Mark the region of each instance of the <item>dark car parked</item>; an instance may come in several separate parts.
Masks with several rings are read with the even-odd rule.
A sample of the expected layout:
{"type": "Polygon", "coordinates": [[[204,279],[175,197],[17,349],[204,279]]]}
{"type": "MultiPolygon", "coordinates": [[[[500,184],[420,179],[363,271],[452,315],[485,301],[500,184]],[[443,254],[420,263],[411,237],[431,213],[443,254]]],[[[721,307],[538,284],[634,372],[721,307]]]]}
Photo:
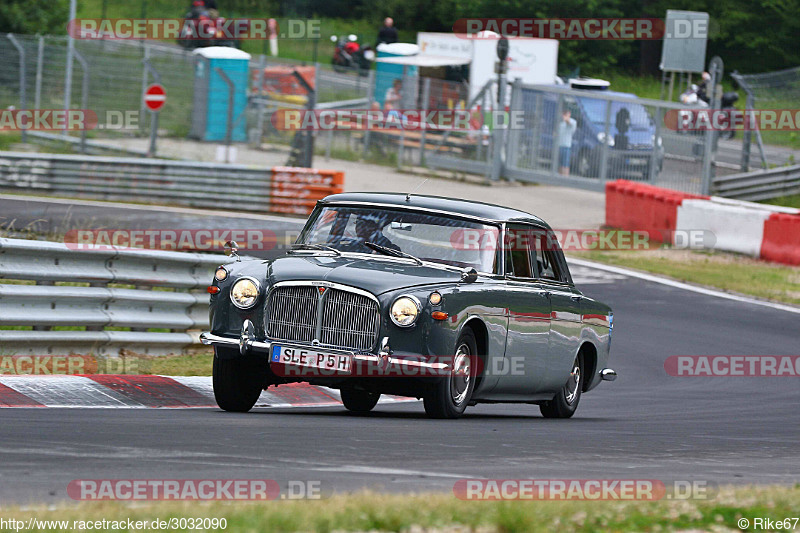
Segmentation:
{"type": "MultiPolygon", "coordinates": [[[[627,178],[647,181],[650,177],[652,164],[654,177],[659,173],[663,165],[664,151],[661,137],[656,135],[656,128],[650,113],[634,94],[611,91],[583,91],[564,96],[563,109],[569,109],[577,124],[577,128],[573,136],[570,154],[570,169],[572,174],[593,178],[599,176],[602,163],[602,149],[604,143],[608,145],[607,164],[607,175],[608,179],[627,178]],[[607,110],[607,99],[597,97],[601,95],[611,97],[619,97],[626,100],[611,100],[611,110],[607,110]],[[610,120],[608,134],[605,127],[607,112],[610,120]]],[[[558,115],[558,94],[539,91],[526,91],[523,104],[525,109],[537,110],[528,116],[522,150],[534,150],[538,158],[548,166],[554,155],[553,138],[560,119],[558,115]],[[538,106],[536,100],[541,95],[538,106]]]]}
{"type": "Polygon", "coordinates": [[[582,294],[573,284],[565,258],[545,221],[527,213],[494,205],[436,197],[382,193],[350,193],[330,196],[318,203],[292,249],[278,259],[237,261],[219,267],[211,289],[211,330],[200,337],[215,348],[213,380],[218,405],[228,411],[249,411],[266,387],[299,381],[340,389],[345,408],[361,413],[373,409],[382,393],[422,398],[429,417],[456,418],[475,403],[520,402],[538,404],[544,417],[572,417],[582,394],[617,375],[607,366],[612,328],[612,312],[608,306],[582,294]]]}

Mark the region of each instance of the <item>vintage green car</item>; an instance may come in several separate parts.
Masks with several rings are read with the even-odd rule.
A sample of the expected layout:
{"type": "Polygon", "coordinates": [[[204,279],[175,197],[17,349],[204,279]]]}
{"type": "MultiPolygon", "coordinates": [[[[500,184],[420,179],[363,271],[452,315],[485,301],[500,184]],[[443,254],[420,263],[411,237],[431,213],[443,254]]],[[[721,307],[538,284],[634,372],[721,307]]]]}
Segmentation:
{"type": "MultiPolygon", "coordinates": [[[[213,385],[218,406],[229,411],[249,411],[266,387],[301,381],[339,389],[344,406],[355,413],[371,411],[382,393],[422,398],[427,415],[437,418],[458,418],[469,404],[515,402],[538,404],[544,417],[572,417],[582,395],[604,380],[613,381],[617,374],[607,366],[613,321],[610,307],[582,294],[574,285],[565,259],[550,227],[541,219],[521,211],[488,204],[437,197],[388,193],[348,193],[330,196],[318,202],[295,244],[282,256],[272,260],[238,260],[219,267],[211,288],[210,332],[202,333],[201,342],[214,346],[213,385]]],[[[235,256],[236,243],[229,243],[235,256]]]]}

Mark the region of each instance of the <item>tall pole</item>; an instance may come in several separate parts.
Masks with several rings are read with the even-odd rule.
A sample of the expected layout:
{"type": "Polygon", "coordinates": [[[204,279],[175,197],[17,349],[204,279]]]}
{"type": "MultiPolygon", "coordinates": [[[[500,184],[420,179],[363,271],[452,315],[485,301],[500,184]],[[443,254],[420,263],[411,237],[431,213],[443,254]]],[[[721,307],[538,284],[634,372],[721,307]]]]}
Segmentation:
{"type": "MultiPolygon", "coordinates": [[[[64,111],[68,111],[71,106],[71,94],[73,73],[74,51],[74,39],[68,31],[67,44],[66,69],[65,74],[64,111]]],[[[76,19],[76,6],[77,0],[70,0],[69,17],[68,23],[76,19]]],[[[66,128],[62,133],[67,134],[66,128]]]]}

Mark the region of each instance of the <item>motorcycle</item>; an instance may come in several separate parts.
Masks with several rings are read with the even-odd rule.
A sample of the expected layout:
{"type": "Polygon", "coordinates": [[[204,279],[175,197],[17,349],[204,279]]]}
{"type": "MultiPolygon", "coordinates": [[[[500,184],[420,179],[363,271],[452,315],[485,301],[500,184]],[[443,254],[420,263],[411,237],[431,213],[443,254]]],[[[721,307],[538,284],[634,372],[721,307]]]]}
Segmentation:
{"type": "MultiPolygon", "coordinates": [[[[708,109],[710,102],[704,91],[697,84],[693,84],[685,92],[680,95],[680,101],[685,104],[690,105],[694,105],[702,109],[708,109]]],[[[728,114],[734,107],[735,102],[740,98],[737,92],[732,91],[723,93],[720,101],[721,111],[728,118],[730,118],[728,114]]],[[[735,135],[735,130],[732,129],[728,130],[721,130],[719,133],[719,138],[724,139],[732,139],[735,135]]],[[[698,131],[692,133],[699,134],[703,132],[698,131]]]]}
{"type": "Polygon", "coordinates": [[[335,35],[331,37],[331,41],[336,44],[332,60],[332,65],[337,72],[344,72],[350,70],[357,69],[361,76],[366,76],[371,68],[371,63],[375,58],[375,53],[371,46],[367,45],[360,45],[357,41],[357,36],[351,33],[349,36],[340,38],[335,35]]]}
{"type": "Polygon", "coordinates": [[[239,25],[232,25],[226,30],[226,19],[218,14],[215,9],[205,9],[200,1],[185,16],[178,43],[182,47],[188,50],[204,47],[221,46],[240,48],[240,40],[237,35],[229,35],[230,29],[243,30],[246,34],[247,28],[243,28],[239,25]]]}

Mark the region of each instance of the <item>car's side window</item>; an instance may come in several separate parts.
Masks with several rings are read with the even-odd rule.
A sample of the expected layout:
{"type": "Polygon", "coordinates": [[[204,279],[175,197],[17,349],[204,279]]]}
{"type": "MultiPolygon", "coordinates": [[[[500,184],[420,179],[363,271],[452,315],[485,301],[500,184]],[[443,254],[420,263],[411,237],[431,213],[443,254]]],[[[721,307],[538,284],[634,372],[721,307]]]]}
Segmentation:
{"type": "Polygon", "coordinates": [[[531,228],[520,226],[508,226],[505,242],[506,257],[505,261],[506,265],[506,273],[511,276],[519,278],[535,278],[535,270],[531,260],[531,253],[530,246],[532,242],[532,232],[531,228]]]}
{"type": "Polygon", "coordinates": [[[548,239],[541,235],[535,239],[535,247],[536,261],[540,278],[557,281],[565,281],[561,273],[555,253],[547,244],[548,239]]]}

